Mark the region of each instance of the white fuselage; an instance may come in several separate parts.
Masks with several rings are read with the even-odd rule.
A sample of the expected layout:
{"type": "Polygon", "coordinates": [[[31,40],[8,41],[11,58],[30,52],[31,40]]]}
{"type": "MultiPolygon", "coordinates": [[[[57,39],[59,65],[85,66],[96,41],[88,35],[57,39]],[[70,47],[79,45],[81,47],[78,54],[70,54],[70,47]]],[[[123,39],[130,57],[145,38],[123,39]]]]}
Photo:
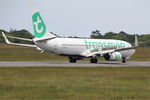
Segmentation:
{"type": "MultiPolygon", "coordinates": [[[[118,49],[126,48],[131,47],[133,46],[129,43],[121,40],[105,39],[84,39],[68,38],[54,38],[56,39],[51,39],[44,42],[43,41],[41,42],[35,42],[36,45],[42,49],[46,51],[54,53],[58,55],[71,56],[75,55],[80,56],[87,57],[85,56],[89,54],[94,50],[102,50],[103,48],[107,48],[114,47],[118,49]]],[[[127,49],[129,50],[119,51],[121,53],[122,57],[128,57],[132,56],[135,52],[135,49],[127,49]]]]}

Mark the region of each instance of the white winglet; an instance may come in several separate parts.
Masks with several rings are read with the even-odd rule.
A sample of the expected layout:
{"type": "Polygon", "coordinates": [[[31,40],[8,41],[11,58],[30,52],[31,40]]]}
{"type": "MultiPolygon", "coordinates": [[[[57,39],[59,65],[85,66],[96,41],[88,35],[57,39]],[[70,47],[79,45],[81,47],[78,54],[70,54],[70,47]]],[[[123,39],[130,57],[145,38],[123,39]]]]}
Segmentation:
{"type": "Polygon", "coordinates": [[[3,31],[2,34],[6,43],[9,44],[11,43],[8,39],[4,33],[3,31]]]}
{"type": "Polygon", "coordinates": [[[136,33],[135,36],[135,47],[138,47],[138,41],[136,33]]]}

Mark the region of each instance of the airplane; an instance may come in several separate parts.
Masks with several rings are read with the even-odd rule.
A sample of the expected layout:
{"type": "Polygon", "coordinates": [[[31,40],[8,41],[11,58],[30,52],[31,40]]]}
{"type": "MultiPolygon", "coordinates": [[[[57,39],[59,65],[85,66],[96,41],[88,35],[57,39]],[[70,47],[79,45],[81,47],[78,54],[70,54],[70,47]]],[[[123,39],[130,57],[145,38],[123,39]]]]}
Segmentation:
{"type": "Polygon", "coordinates": [[[97,63],[99,57],[103,57],[105,60],[110,61],[122,61],[122,63],[126,63],[126,60],[130,58],[135,52],[135,48],[139,47],[138,46],[137,36],[135,34],[135,46],[133,46],[129,43],[125,41],[120,40],[108,39],[90,39],[72,38],[62,38],[48,31],[43,19],[42,18],[40,13],[37,9],[35,5],[33,5],[32,18],[33,27],[34,33],[34,37],[33,39],[29,39],[17,37],[7,36],[2,31],[2,35],[7,44],[16,45],[21,46],[32,47],[36,48],[42,52],[46,51],[47,52],[53,53],[57,55],[64,56],[68,57],[70,63],[76,63],[77,60],[80,60],[86,58],[90,58],[90,62],[93,63],[97,63]],[[31,41],[35,44],[31,45],[32,44],[27,44],[13,43],[8,40],[8,38],[13,38],[27,41],[31,41]]]}

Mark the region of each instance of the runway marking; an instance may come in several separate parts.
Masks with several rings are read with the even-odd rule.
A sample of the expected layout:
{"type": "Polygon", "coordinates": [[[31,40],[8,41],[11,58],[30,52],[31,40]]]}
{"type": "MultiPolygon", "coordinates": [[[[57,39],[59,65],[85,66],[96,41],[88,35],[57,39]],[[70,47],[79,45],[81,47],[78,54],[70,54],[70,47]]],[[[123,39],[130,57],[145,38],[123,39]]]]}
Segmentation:
{"type": "Polygon", "coordinates": [[[0,61],[0,67],[150,67],[150,62],[142,61],[138,62],[140,61],[129,61],[126,63],[125,64],[120,62],[100,62],[96,64],[92,64],[88,62],[84,62],[70,63],[66,61],[0,61]]]}

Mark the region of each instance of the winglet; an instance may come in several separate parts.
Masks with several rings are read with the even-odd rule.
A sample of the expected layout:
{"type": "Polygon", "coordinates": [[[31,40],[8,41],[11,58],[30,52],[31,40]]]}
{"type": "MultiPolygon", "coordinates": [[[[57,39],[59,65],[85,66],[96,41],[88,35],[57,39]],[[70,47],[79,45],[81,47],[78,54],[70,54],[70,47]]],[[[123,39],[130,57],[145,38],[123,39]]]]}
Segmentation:
{"type": "Polygon", "coordinates": [[[6,43],[9,44],[11,43],[8,39],[4,33],[3,31],[2,34],[2,35],[6,43]]]}
{"type": "Polygon", "coordinates": [[[135,36],[135,47],[138,47],[138,41],[136,33],[135,36]]]}

